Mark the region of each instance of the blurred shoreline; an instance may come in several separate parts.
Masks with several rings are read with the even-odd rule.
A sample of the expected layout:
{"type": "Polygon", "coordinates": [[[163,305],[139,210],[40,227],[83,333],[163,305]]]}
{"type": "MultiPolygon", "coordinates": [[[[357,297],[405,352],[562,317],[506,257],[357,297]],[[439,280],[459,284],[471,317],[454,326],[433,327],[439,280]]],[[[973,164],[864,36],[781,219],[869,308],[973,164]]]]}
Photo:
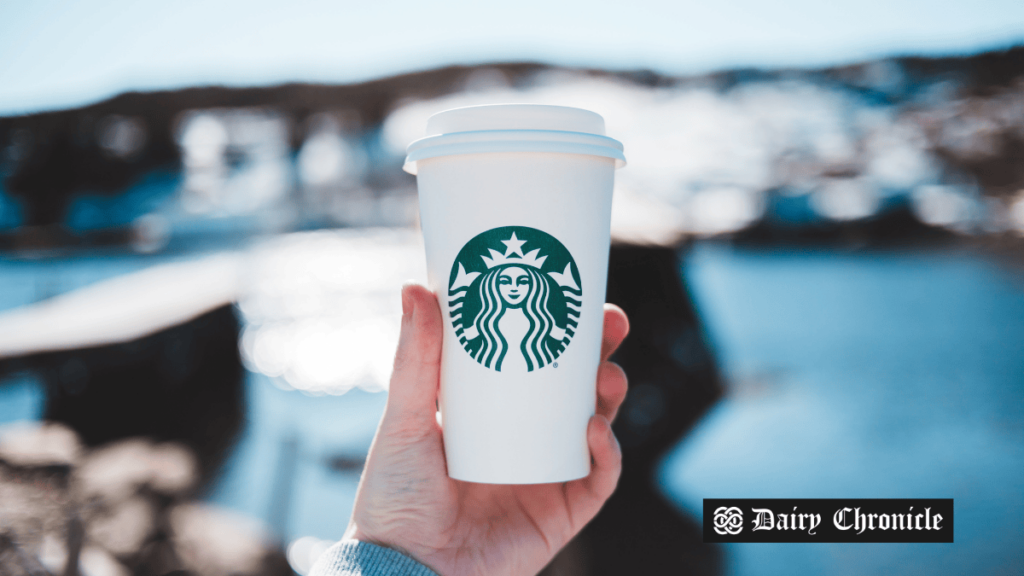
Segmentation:
{"type": "MultiPolygon", "coordinates": [[[[599,110],[627,147],[630,163],[620,177],[619,196],[651,203],[665,225],[688,237],[728,236],[746,244],[837,243],[850,247],[984,237],[983,246],[1016,246],[1024,232],[1024,46],[960,57],[895,57],[824,69],[736,70],[677,78],[648,71],[614,72],[523,63],[453,66],[349,85],[290,84],[251,88],[199,87],[168,91],[124,94],[81,108],[0,118],[0,252],[44,253],[60,249],[123,247],[146,253],[205,243],[232,243],[254,235],[332,227],[415,226],[415,179],[401,171],[404,145],[419,136],[426,113],[443,107],[511,100],[575,103],[599,110]]],[[[1016,258],[1016,247],[1001,252],[1016,258]]]]}

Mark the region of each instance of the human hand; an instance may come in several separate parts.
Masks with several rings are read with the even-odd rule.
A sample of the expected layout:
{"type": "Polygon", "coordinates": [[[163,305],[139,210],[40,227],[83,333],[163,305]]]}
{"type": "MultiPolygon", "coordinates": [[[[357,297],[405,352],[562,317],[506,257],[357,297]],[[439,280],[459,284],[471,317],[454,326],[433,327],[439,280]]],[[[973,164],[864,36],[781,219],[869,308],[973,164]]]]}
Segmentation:
{"type": "Polygon", "coordinates": [[[593,463],[590,476],[565,483],[522,485],[501,485],[464,482],[448,478],[440,426],[435,415],[439,388],[443,320],[435,295],[420,285],[406,285],[402,292],[403,313],[402,328],[386,407],[368,456],[345,537],[392,548],[408,555],[442,575],[534,575],[543,568],[566,543],[591,520],[614,491],[621,471],[621,451],[609,425],[626,395],[627,379],[621,368],[607,360],[628,333],[628,320],[620,308],[606,304],[600,366],[598,370],[596,415],[589,422],[587,434],[593,463]]]}

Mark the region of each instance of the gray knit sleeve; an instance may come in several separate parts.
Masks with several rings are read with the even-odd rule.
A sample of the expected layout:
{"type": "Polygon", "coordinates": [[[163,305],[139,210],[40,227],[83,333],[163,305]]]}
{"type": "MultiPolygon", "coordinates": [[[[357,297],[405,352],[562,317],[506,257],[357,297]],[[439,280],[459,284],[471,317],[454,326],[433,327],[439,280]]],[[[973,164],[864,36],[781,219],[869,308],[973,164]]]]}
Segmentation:
{"type": "Polygon", "coordinates": [[[334,545],[321,555],[310,572],[308,576],[438,576],[435,572],[409,557],[391,549],[364,542],[353,540],[342,540],[334,545]]]}

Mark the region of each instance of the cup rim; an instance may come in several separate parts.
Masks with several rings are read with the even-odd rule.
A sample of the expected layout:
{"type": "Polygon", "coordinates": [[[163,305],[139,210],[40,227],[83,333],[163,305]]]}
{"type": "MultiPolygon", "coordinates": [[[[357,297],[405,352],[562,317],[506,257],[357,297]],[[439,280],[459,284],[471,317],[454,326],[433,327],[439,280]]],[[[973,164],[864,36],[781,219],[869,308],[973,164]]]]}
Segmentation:
{"type": "Polygon", "coordinates": [[[616,169],[626,165],[622,143],[607,136],[590,133],[555,130],[514,130],[479,130],[430,135],[412,142],[408,147],[403,170],[414,175],[418,173],[418,161],[447,156],[485,153],[524,152],[579,154],[608,158],[614,161],[616,169]]]}

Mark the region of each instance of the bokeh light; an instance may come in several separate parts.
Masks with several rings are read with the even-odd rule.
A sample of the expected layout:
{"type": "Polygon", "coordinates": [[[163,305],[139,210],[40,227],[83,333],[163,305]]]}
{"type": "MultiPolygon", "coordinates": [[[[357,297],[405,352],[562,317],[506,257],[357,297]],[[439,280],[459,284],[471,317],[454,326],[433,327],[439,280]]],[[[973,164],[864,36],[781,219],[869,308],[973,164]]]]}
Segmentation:
{"type": "Polygon", "coordinates": [[[342,394],[355,386],[373,392],[386,389],[398,337],[401,309],[398,287],[407,280],[426,280],[421,240],[416,232],[401,230],[358,230],[294,234],[269,241],[254,249],[248,259],[244,293],[238,304],[248,323],[241,339],[242,355],[252,369],[274,378],[280,386],[313,394],[342,394]]]}

